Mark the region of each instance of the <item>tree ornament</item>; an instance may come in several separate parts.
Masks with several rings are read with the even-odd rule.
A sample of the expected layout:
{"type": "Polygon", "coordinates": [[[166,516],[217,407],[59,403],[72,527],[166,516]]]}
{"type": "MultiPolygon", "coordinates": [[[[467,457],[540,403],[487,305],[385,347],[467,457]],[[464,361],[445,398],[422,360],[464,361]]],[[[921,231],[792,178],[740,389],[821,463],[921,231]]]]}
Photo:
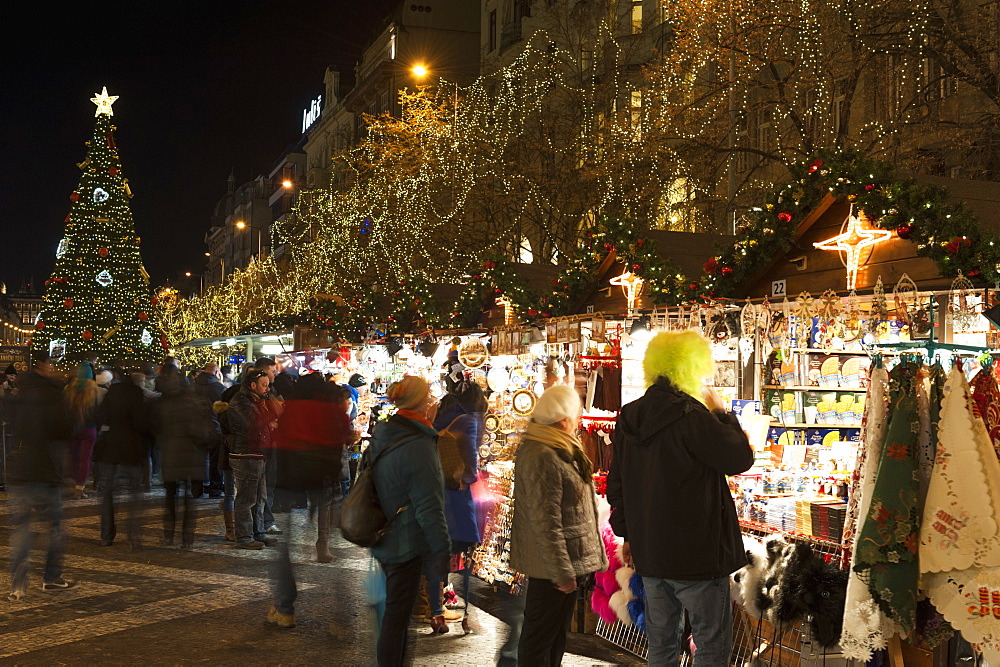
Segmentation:
{"type": "Polygon", "coordinates": [[[43,330],[45,327],[45,322],[42,320],[38,320],[35,324],[35,329],[38,330],[43,330]]]}
{"type": "Polygon", "coordinates": [[[96,282],[97,282],[103,287],[108,287],[113,283],[113,279],[110,273],[106,270],[102,270],[95,278],[96,282]]]}
{"type": "Polygon", "coordinates": [[[948,243],[944,244],[945,249],[948,251],[949,255],[954,256],[964,247],[971,247],[971,242],[967,237],[963,236],[964,237],[953,237],[948,243]]]}
{"type": "Polygon", "coordinates": [[[728,266],[723,266],[721,269],[721,274],[724,276],[730,276],[733,272],[733,268],[728,266]]]}
{"type": "Polygon", "coordinates": [[[73,308],[75,302],[71,299],[64,299],[63,304],[64,308],[69,309],[73,308]]]}
{"type": "Polygon", "coordinates": [[[786,211],[783,211],[778,214],[778,220],[783,223],[787,223],[791,221],[793,217],[791,213],[786,211]]]}
{"type": "Polygon", "coordinates": [[[895,216],[898,215],[898,210],[895,208],[890,208],[887,213],[891,216],[895,216]]]}
{"type": "Polygon", "coordinates": [[[896,229],[896,233],[899,238],[906,240],[910,239],[912,232],[912,228],[908,225],[901,225],[896,229]]]}
{"type": "Polygon", "coordinates": [[[873,182],[872,184],[865,185],[865,190],[868,191],[869,191],[873,190],[876,186],[873,182]]]}
{"type": "Polygon", "coordinates": [[[820,169],[823,166],[824,162],[822,159],[817,159],[811,163],[808,169],[809,174],[814,173],[820,169]]]}
{"type": "Polygon", "coordinates": [[[951,286],[948,298],[948,312],[945,318],[952,323],[954,331],[961,332],[973,329],[979,316],[978,300],[973,298],[975,291],[974,285],[960,271],[951,286]]]}
{"type": "Polygon", "coordinates": [[[108,171],[109,175],[115,176],[119,174],[119,170],[115,167],[111,167],[108,171]]]}
{"type": "Polygon", "coordinates": [[[103,257],[107,257],[109,254],[109,250],[103,247],[98,250],[98,252],[99,256],[103,257]]]}
{"type": "Polygon", "coordinates": [[[148,314],[144,312],[139,312],[137,316],[139,320],[144,322],[148,320],[148,314]]]}
{"type": "Polygon", "coordinates": [[[717,267],[717,259],[713,257],[706,261],[703,265],[703,269],[705,273],[711,275],[716,273],[717,267]]]}
{"type": "Polygon", "coordinates": [[[98,187],[93,190],[92,197],[94,203],[102,203],[106,201],[110,198],[110,194],[102,188],[98,187]]]}
{"type": "Polygon", "coordinates": [[[82,337],[84,341],[89,341],[93,338],[93,334],[90,330],[86,330],[82,332],[81,337],[82,337]]]}
{"type": "Polygon", "coordinates": [[[69,197],[71,201],[76,202],[78,201],[80,197],[79,192],[73,191],[69,197]]]}

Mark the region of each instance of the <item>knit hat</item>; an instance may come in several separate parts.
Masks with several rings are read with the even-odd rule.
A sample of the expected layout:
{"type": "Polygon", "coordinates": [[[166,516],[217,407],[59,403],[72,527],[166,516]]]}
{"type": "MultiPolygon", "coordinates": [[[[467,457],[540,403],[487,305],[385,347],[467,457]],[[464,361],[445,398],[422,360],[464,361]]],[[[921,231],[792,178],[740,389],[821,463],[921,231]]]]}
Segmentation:
{"type": "Polygon", "coordinates": [[[555,385],[546,390],[538,400],[532,413],[532,420],[538,424],[550,425],[567,418],[574,421],[579,418],[581,411],[581,399],[575,390],[565,385],[555,385]]]}
{"type": "Polygon", "coordinates": [[[78,364],[76,377],[81,380],[90,380],[94,379],[94,370],[92,365],[87,361],[83,361],[78,364]]]}
{"type": "Polygon", "coordinates": [[[403,379],[393,384],[388,388],[386,396],[398,409],[413,409],[420,405],[427,398],[429,391],[429,386],[426,380],[418,376],[405,376],[403,379]]]}
{"type": "Polygon", "coordinates": [[[102,386],[110,384],[113,380],[113,374],[109,371],[103,370],[97,374],[95,380],[98,385],[102,386]]]}
{"type": "Polygon", "coordinates": [[[348,383],[351,387],[358,388],[364,386],[368,383],[362,375],[355,373],[349,379],[348,383]]]}

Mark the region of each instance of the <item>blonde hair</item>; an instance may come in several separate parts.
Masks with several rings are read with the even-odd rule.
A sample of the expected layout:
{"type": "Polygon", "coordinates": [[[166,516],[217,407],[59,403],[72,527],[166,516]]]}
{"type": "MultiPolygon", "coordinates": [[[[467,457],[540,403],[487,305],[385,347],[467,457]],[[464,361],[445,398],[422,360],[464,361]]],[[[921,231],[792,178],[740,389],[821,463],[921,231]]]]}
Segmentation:
{"type": "Polygon", "coordinates": [[[532,420],[538,424],[549,425],[568,418],[574,421],[580,417],[582,407],[580,398],[575,390],[566,385],[556,385],[547,389],[538,400],[532,413],[532,420]]]}
{"type": "Polygon", "coordinates": [[[398,409],[413,409],[419,406],[427,397],[429,393],[429,386],[426,380],[418,376],[406,376],[401,380],[392,384],[388,389],[386,395],[389,401],[393,403],[398,409]]]}
{"type": "Polygon", "coordinates": [[[101,390],[93,379],[82,379],[78,381],[71,381],[64,389],[65,396],[75,431],[81,429],[86,421],[86,417],[96,409],[102,397],[101,390]]]}
{"type": "Polygon", "coordinates": [[[676,388],[700,400],[704,380],[714,374],[714,362],[710,343],[704,336],[694,331],[674,332],[661,332],[650,340],[643,361],[643,368],[647,386],[651,386],[661,377],[665,378],[676,388]]]}

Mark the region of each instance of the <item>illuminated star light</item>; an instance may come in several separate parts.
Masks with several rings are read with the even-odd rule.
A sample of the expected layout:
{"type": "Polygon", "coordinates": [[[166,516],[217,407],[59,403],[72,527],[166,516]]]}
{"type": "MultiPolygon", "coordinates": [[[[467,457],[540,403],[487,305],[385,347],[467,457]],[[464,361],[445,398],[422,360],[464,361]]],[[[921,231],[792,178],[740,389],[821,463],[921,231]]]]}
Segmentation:
{"type": "Polygon", "coordinates": [[[100,114],[105,113],[110,116],[113,116],[112,104],[120,97],[118,96],[109,96],[107,90],[106,86],[104,86],[101,93],[90,100],[97,105],[97,109],[95,112],[95,117],[99,116],[100,114]]]}
{"type": "Polygon", "coordinates": [[[628,312],[630,316],[635,307],[636,303],[643,289],[644,282],[642,278],[628,271],[609,280],[609,284],[622,287],[626,297],[628,312]]]}
{"type": "Polygon", "coordinates": [[[816,249],[842,251],[846,254],[845,261],[847,272],[847,290],[855,289],[856,278],[860,265],[860,253],[862,249],[887,240],[892,236],[892,231],[874,229],[863,226],[867,219],[863,213],[859,216],[855,215],[852,208],[845,231],[838,235],[824,241],[813,244],[816,249]]]}

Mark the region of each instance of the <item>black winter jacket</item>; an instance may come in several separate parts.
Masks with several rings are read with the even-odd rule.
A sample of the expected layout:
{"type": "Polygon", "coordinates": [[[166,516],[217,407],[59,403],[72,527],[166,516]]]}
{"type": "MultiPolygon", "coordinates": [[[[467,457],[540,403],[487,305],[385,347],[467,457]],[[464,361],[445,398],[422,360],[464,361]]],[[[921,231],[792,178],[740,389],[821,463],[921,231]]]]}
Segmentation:
{"type": "Polygon", "coordinates": [[[147,456],[151,440],[151,404],[146,404],[144,390],[129,380],[112,385],[98,409],[97,420],[100,424],[108,426],[109,430],[99,438],[94,454],[94,461],[129,466],[141,465],[147,456]]]}
{"type": "Polygon", "coordinates": [[[216,402],[221,400],[226,389],[214,374],[202,371],[195,379],[193,383],[194,393],[210,406],[216,402]]]}
{"type": "Polygon", "coordinates": [[[270,441],[269,412],[264,400],[254,394],[249,388],[241,387],[229,404],[226,414],[231,436],[228,440],[228,449],[230,456],[245,458],[263,458],[263,449],[269,447],[270,441]]]}
{"type": "Polygon", "coordinates": [[[639,399],[624,406],[616,425],[613,458],[607,484],[607,496],[612,508],[611,525],[615,533],[629,542],[637,573],[647,577],[687,580],[707,580],[726,576],[747,564],[736,513],[725,476],[742,473],[751,467],[755,456],[735,416],[710,412],[702,403],[673,387],[662,378],[639,399]]]}
{"type": "Polygon", "coordinates": [[[67,406],[63,396],[63,384],[60,380],[29,371],[19,376],[19,391],[13,401],[15,437],[20,441],[21,447],[10,454],[10,480],[14,482],[60,484],[62,480],[62,460],[72,428],[67,406]]]}

